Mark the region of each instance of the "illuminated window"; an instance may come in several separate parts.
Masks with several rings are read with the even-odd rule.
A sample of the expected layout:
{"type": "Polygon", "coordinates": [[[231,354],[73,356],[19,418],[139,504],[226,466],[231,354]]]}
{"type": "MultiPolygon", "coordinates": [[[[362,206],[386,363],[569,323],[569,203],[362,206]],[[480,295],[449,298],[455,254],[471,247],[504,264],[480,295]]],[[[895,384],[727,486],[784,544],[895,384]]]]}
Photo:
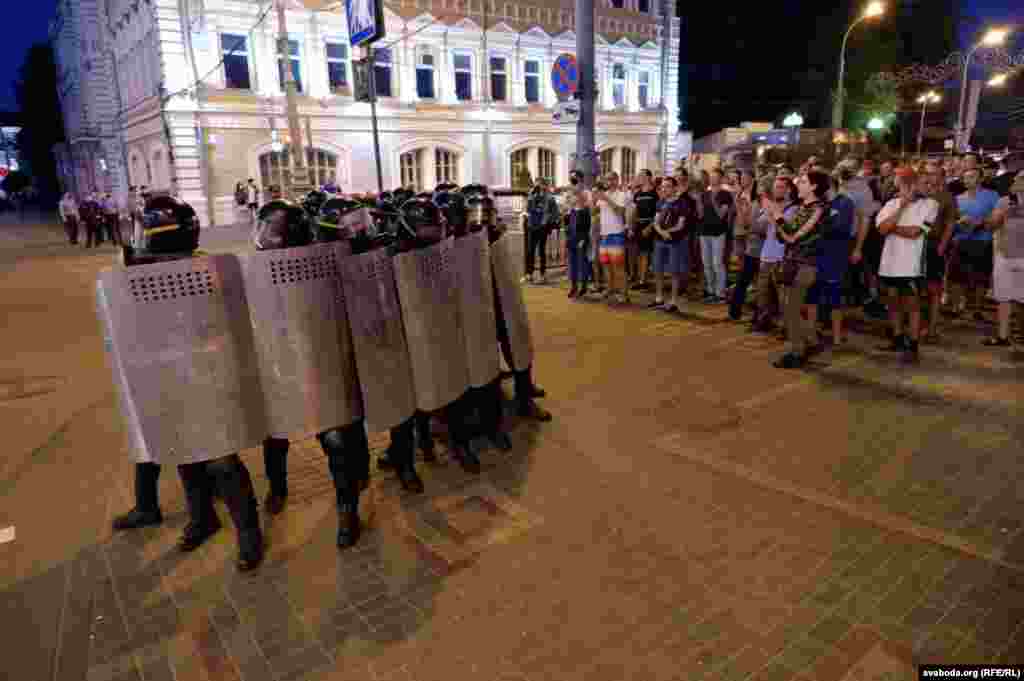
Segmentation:
{"type": "Polygon", "coordinates": [[[418,192],[423,191],[423,156],[424,150],[418,149],[401,154],[400,159],[400,163],[401,183],[402,187],[418,192]]]}
{"type": "MultiPolygon", "coordinates": [[[[284,145],[280,152],[272,151],[264,153],[259,157],[260,175],[261,186],[266,187],[275,185],[283,189],[291,184],[293,162],[289,145],[284,145]]],[[[338,179],[338,156],[332,153],[321,149],[307,149],[306,156],[306,163],[310,179],[315,185],[320,186],[325,185],[329,179],[338,179]]]]}
{"type": "Polygon", "coordinates": [[[458,170],[458,154],[450,151],[439,148],[435,150],[435,184],[446,183],[459,183],[458,170]]]}
{"type": "Polygon", "coordinates": [[[222,34],[221,38],[225,83],[225,87],[232,89],[251,89],[251,81],[248,61],[247,38],[243,36],[222,34]]]}
{"type": "Polygon", "coordinates": [[[348,92],[348,65],[349,57],[347,45],[340,43],[326,43],[327,62],[330,90],[335,93],[344,91],[348,92]]]}

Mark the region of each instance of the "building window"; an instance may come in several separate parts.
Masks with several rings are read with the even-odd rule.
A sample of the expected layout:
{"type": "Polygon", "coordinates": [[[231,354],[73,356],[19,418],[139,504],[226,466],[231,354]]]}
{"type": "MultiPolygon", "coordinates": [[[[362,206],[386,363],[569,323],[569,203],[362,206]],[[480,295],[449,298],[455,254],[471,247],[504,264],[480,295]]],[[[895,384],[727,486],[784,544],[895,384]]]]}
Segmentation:
{"type": "Polygon", "coordinates": [[[637,158],[636,150],[625,147],[621,149],[620,159],[621,157],[621,169],[620,173],[622,184],[630,183],[636,174],[637,158]]]}
{"type": "Polygon", "coordinates": [[[348,46],[340,43],[326,43],[327,63],[330,89],[334,93],[338,93],[344,91],[348,91],[348,46]]]}
{"type": "Polygon", "coordinates": [[[285,73],[286,61],[290,62],[291,73],[296,85],[297,92],[303,92],[301,77],[301,64],[298,40],[288,40],[288,56],[282,55],[279,50],[278,57],[279,80],[281,88],[285,89],[285,73]]]}
{"type": "Polygon", "coordinates": [[[533,180],[532,175],[527,176],[529,172],[528,167],[528,149],[520,149],[513,152],[510,159],[510,175],[512,186],[520,188],[529,188],[533,180]]]}
{"type": "Polygon", "coordinates": [[[458,170],[458,155],[454,152],[438,148],[435,151],[435,180],[437,184],[444,183],[459,183],[458,170]]]}
{"type": "Polygon", "coordinates": [[[423,191],[423,163],[422,159],[424,150],[418,149],[401,154],[400,159],[401,184],[403,188],[407,188],[417,192],[423,191]]]}
{"type": "Polygon", "coordinates": [[[435,99],[434,62],[434,56],[429,53],[421,53],[418,59],[416,69],[416,78],[417,96],[421,99],[435,99]]]}
{"type": "Polygon", "coordinates": [[[493,101],[504,102],[507,98],[507,75],[506,70],[507,60],[503,57],[490,57],[491,79],[491,96],[493,101]]]}
{"type": "Polygon", "coordinates": [[[650,4],[650,0],[638,0],[637,7],[639,12],[644,13],[650,13],[651,9],[650,4]]]}
{"type": "Polygon", "coordinates": [[[540,65],[538,60],[527,60],[524,65],[525,77],[525,98],[527,103],[538,103],[540,100],[540,65]]]}
{"type": "Polygon", "coordinates": [[[248,60],[247,43],[246,37],[226,34],[221,34],[225,83],[225,87],[232,89],[251,89],[251,83],[248,60]]]}
{"type": "Polygon", "coordinates": [[[623,9],[624,5],[624,0],[611,0],[611,4],[612,8],[619,9],[623,9]]]}
{"type": "Polygon", "coordinates": [[[613,107],[618,108],[623,107],[625,103],[626,82],[625,69],[624,64],[614,64],[612,68],[612,89],[613,107]]]}
{"type": "Polygon", "coordinates": [[[544,178],[552,182],[556,181],[555,172],[555,153],[549,149],[539,148],[537,153],[538,163],[538,177],[544,178]]]}
{"type": "Polygon", "coordinates": [[[600,152],[600,174],[605,175],[616,170],[613,166],[614,164],[614,148],[609,148],[600,152]]]}
{"type": "Polygon", "coordinates": [[[640,109],[647,109],[650,105],[650,73],[646,71],[642,71],[638,73],[638,99],[640,109]]]}
{"type": "Polygon", "coordinates": [[[375,49],[374,81],[377,97],[392,97],[392,54],[389,48],[375,49]]]}
{"type": "MultiPolygon", "coordinates": [[[[264,153],[259,157],[260,177],[261,187],[277,186],[282,189],[290,186],[292,175],[292,159],[290,146],[285,144],[280,152],[272,151],[264,153]]],[[[315,185],[320,186],[325,185],[329,179],[338,179],[338,157],[333,153],[319,149],[307,149],[306,162],[310,179],[315,185]]]]}
{"type": "Polygon", "coordinates": [[[470,55],[466,54],[453,54],[453,61],[455,80],[456,98],[461,101],[468,101],[472,99],[472,60],[470,55]]]}

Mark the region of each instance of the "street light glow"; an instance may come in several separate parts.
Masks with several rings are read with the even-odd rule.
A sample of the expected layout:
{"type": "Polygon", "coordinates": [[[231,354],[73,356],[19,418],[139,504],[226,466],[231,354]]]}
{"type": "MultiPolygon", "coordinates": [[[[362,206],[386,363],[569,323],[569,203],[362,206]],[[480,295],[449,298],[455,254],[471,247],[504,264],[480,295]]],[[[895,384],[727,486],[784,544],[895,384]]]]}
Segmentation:
{"type": "Polygon", "coordinates": [[[783,127],[799,127],[803,125],[804,121],[803,117],[797,112],[793,112],[786,117],[783,122],[783,127]]]}
{"type": "Polygon", "coordinates": [[[934,91],[930,91],[918,97],[917,102],[922,104],[929,103],[935,103],[941,100],[941,96],[934,91]]]}
{"type": "Polygon", "coordinates": [[[880,16],[884,13],[885,7],[883,3],[875,1],[877,2],[871,2],[866,8],[864,14],[864,18],[871,18],[880,16]]]}
{"type": "Polygon", "coordinates": [[[878,117],[874,117],[868,121],[867,125],[868,129],[873,130],[879,130],[884,129],[885,125],[884,121],[878,117]]]}
{"type": "Polygon", "coordinates": [[[990,29],[985,35],[982,40],[982,44],[989,47],[992,47],[1000,45],[1004,43],[1009,33],[1008,29],[1001,28],[999,29],[990,29]]]}
{"type": "Polygon", "coordinates": [[[1008,77],[1006,73],[1002,73],[994,76],[988,81],[988,85],[994,87],[1003,86],[1006,82],[1008,77]]]}

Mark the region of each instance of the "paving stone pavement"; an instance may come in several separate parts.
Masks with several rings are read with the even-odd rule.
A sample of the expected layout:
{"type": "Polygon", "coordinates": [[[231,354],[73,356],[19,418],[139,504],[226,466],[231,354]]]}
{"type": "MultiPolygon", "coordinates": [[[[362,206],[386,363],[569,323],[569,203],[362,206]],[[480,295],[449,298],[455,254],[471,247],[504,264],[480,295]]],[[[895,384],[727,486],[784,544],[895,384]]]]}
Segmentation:
{"type": "MultiPolygon", "coordinates": [[[[826,354],[807,371],[783,372],[769,366],[781,345],[724,320],[724,309],[689,304],[683,317],[567,300],[563,286],[528,287],[526,294],[537,333],[537,377],[557,418],[549,425],[508,420],[515,446],[510,454],[486,450],[482,476],[468,476],[447,456],[441,428],[438,464],[419,463],[428,494],[405,496],[391,473],[374,472],[360,512],[366,529],[358,547],[339,553],[327,463],[314,440],[294,443],[289,456],[290,496],[284,514],[263,518],[269,549],[266,563],[253,574],[237,575],[230,526],[192,555],[173,550],[186,515],[175,475],[162,476],[163,527],[111,535],[109,519],[130,505],[130,476],[119,419],[89,309],[89,284],[105,255],[70,253],[45,239],[38,253],[5,260],[0,281],[21,297],[0,299],[11,321],[4,338],[15,353],[0,365],[8,391],[0,396],[0,426],[26,425],[0,470],[0,526],[18,525],[18,540],[0,547],[0,609],[7,625],[6,671],[15,679],[157,680],[445,680],[528,681],[579,679],[847,680],[916,678],[912,666],[921,662],[1024,662],[1024,529],[1020,520],[1020,366],[1011,356],[976,347],[978,333],[969,323],[952,324],[945,345],[925,349],[920,367],[901,368],[871,349],[878,341],[870,324],[854,335],[851,351],[826,354]],[[57,343],[48,328],[55,316],[66,339],[57,343]]],[[[261,498],[266,488],[259,451],[243,452],[261,498]]],[[[370,446],[379,454],[388,437],[374,433],[370,446]]]]}

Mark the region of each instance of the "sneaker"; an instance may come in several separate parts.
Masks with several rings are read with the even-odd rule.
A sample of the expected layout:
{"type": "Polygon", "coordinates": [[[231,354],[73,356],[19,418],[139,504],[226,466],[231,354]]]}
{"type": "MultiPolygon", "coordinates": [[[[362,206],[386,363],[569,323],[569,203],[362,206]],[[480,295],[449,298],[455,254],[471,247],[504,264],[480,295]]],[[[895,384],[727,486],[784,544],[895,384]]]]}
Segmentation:
{"type": "Polygon", "coordinates": [[[657,309],[661,308],[665,306],[665,301],[656,299],[645,307],[648,309],[657,309]]]}
{"type": "Polygon", "coordinates": [[[1013,342],[1008,338],[1002,338],[994,335],[993,337],[987,338],[982,341],[982,345],[989,347],[1011,347],[1013,342]]]}
{"type": "Polygon", "coordinates": [[[672,314],[678,313],[680,311],[676,303],[668,302],[670,303],[665,304],[661,309],[665,312],[672,314]]]}
{"type": "Polygon", "coordinates": [[[162,515],[159,509],[152,511],[141,510],[136,507],[132,509],[128,512],[114,518],[112,525],[114,530],[119,531],[159,525],[162,523],[162,515]]]}
{"type": "Polygon", "coordinates": [[[531,275],[527,274],[528,275],[525,275],[521,278],[520,283],[525,284],[532,283],[533,280],[531,275]]]}

